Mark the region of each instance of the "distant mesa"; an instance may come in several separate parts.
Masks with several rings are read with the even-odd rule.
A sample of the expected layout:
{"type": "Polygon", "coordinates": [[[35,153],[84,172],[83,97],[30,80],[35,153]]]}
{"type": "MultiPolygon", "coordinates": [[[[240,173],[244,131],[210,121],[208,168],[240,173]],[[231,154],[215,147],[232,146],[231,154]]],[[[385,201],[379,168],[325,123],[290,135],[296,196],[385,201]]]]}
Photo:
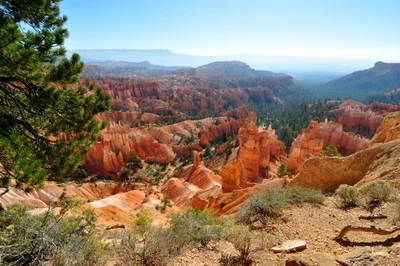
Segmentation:
{"type": "Polygon", "coordinates": [[[250,66],[245,63],[238,61],[220,61],[197,67],[195,72],[211,77],[226,76],[246,78],[247,77],[259,77],[282,76],[287,76],[286,74],[280,73],[275,73],[270,71],[262,70],[257,70],[250,68],[250,66]]]}
{"type": "Polygon", "coordinates": [[[92,77],[96,78],[111,77],[121,77],[144,76],[159,76],[164,75],[177,70],[191,68],[184,66],[170,66],[154,65],[147,61],[138,62],[116,61],[106,61],[104,62],[92,62],[85,64],[83,74],[82,72],[81,78],[92,77]]]}
{"type": "MultiPolygon", "coordinates": [[[[369,60],[351,59],[346,60],[335,58],[308,57],[304,56],[281,56],[243,53],[237,54],[208,56],[204,56],[176,53],[166,49],[78,49],[66,51],[69,57],[74,53],[80,54],[82,59],[86,64],[95,62],[116,61],[141,62],[148,61],[155,65],[197,67],[220,61],[237,61],[244,62],[256,69],[264,69],[286,73],[290,75],[296,75],[296,78],[304,79],[308,79],[310,75],[314,78],[317,76],[321,77],[327,73],[334,74],[329,77],[338,77],[344,73],[348,73],[360,69],[364,69],[373,64],[374,62],[369,60]]],[[[324,77],[320,80],[326,81],[331,80],[330,78],[324,77]]]]}
{"type": "Polygon", "coordinates": [[[90,77],[121,77],[144,76],[159,76],[177,73],[179,74],[196,75],[207,78],[223,77],[240,78],[269,77],[276,77],[287,76],[286,74],[273,72],[265,70],[255,70],[245,63],[238,61],[223,61],[215,62],[195,68],[192,68],[184,66],[170,66],[154,65],[147,61],[138,62],[116,61],[106,61],[104,62],[93,62],[85,64],[84,71],[81,77],[83,78],[90,77]]]}

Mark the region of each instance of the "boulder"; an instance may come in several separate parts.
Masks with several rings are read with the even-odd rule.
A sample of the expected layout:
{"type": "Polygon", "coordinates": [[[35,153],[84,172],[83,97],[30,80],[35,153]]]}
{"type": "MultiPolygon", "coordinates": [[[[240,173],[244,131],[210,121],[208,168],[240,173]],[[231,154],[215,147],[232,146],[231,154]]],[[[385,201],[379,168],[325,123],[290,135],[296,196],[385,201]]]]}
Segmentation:
{"type": "Polygon", "coordinates": [[[303,240],[288,240],[280,245],[270,248],[271,251],[276,253],[285,252],[290,252],[297,251],[301,250],[306,249],[307,245],[305,241],[303,240]]]}
{"type": "Polygon", "coordinates": [[[352,252],[337,256],[336,259],[341,265],[346,266],[378,266],[377,262],[372,258],[368,251],[364,249],[359,249],[361,250],[356,250],[352,252]]]}
{"type": "Polygon", "coordinates": [[[316,254],[298,255],[293,255],[286,260],[285,266],[339,266],[340,264],[330,255],[326,253],[314,253],[316,254]]]}

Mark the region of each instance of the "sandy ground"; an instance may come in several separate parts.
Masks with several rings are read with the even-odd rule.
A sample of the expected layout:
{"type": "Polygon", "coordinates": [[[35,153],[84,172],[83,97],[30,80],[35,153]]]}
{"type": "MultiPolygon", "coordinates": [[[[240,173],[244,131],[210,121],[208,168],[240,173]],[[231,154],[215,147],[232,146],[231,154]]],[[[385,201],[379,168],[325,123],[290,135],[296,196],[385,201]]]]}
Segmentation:
{"type": "MultiPolygon", "coordinates": [[[[396,232],[388,236],[380,236],[372,233],[360,232],[352,232],[348,233],[349,245],[342,245],[335,241],[334,239],[343,227],[349,225],[366,227],[373,226],[384,229],[390,229],[393,225],[393,219],[395,214],[393,210],[394,203],[386,203],[374,210],[373,214],[380,214],[389,216],[385,219],[368,220],[358,219],[363,215],[371,215],[371,213],[362,208],[356,208],[345,211],[337,208],[332,198],[328,198],[324,205],[318,205],[304,204],[300,206],[295,206],[284,211],[283,215],[275,221],[271,221],[266,228],[262,229],[272,233],[280,233],[283,240],[300,239],[307,241],[307,248],[295,254],[302,254],[327,253],[334,257],[357,250],[363,249],[369,252],[374,260],[380,265],[386,266],[393,266],[400,265],[400,231],[396,232]],[[389,238],[395,238],[394,242],[384,242],[389,238]]],[[[206,247],[197,246],[184,249],[181,255],[174,259],[169,265],[174,266],[182,265],[195,266],[203,266],[220,265],[219,260],[222,254],[237,254],[231,243],[220,241],[216,243],[211,243],[206,247]]],[[[253,265],[284,265],[288,257],[294,254],[275,254],[268,250],[262,250],[253,253],[252,256],[254,262],[253,265]]]]}

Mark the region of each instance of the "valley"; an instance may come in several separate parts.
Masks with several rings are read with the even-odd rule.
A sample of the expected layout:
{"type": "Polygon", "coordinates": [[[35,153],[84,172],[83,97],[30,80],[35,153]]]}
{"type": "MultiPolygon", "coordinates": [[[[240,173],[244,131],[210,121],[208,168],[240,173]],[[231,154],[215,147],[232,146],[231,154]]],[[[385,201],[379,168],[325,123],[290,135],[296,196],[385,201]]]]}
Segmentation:
{"type": "Polygon", "coordinates": [[[199,1],[164,1],[0,0],[0,266],[356,266],[400,266],[400,41],[398,33],[400,1],[258,1],[203,0],[199,1]]]}
{"type": "MultiPolygon", "coordinates": [[[[105,73],[100,67],[92,78],[86,74],[77,83],[84,88],[92,84],[111,98],[111,111],[98,113],[95,119],[108,125],[99,133],[97,141],[89,149],[78,169],[61,182],[46,182],[43,188],[35,188],[29,193],[13,188],[0,197],[0,204],[6,208],[16,203],[24,205],[32,215],[49,211],[62,212],[59,201],[65,197],[77,199],[97,217],[96,227],[105,232],[135,228],[134,224],[143,212],[148,213],[152,226],[168,227],[170,214],[197,210],[224,219],[233,219],[255,195],[262,195],[266,189],[303,188],[320,190],[327,197],[322,204],[301,203],[284,210],[277,218],[269,217],[266,223],[252,222],[247,225],[254,234],[251,238],[252,252],[247,265],[310,265],[306,264],[289,264],[310,258],[328,260],[317,265],[338,265],[334,258],[362,248],[372,263],[362,265],[396,265],[400,258],[400,247],[397,243],[387,246],[375,241],[375,235],[352,234],[353,238],[347,245],[334,240],[339,230],[348,225],[366,226],[356,217],[372,215],[361,206],[349,211],[340,209],[335,190],[344,184],[358,187],[375,180],[385,180],[395,189],[400,189],[399,172],[399,105],[375,102],[370,104],[339,98],[347,96],[337,91],[336,99],[326,98],[320,101],[313,91],[298,85],[292,77],[267,71],[256,71],[242,62],[218,62],[196,68],[176,70],[159,70],[146,64],[139,65],[141,72],[129,68],[131,64],[121,63],[123,69],[105,73]],[[307,249],[298,255],[289,253],[277,254],[269,251],[270,246],[292,239],[307,240],[307,249]],[[271,238],[260,247],[255,235],[259,233],[269,234],[271,238]],[[336,148],[339,156],[327,155],[322,153],[330,144],[336,148]]],[[[176,257],[168,259],[168,265],[242,265],[235,261],[237,249],[227,237],[211,241],[205,246],[193,244],[185,245],[176,257]]],[[[389,216],[386,220],[372,220],[366,224],[387,228],[399,223],[398,194],[391,201],[383,203],[372,212],[389,216]]],[[[114,255],[107,265],[122,265],[114,255]]],[[[88,65],[85,71],[96,69],[95,65],[88,65]]]]}

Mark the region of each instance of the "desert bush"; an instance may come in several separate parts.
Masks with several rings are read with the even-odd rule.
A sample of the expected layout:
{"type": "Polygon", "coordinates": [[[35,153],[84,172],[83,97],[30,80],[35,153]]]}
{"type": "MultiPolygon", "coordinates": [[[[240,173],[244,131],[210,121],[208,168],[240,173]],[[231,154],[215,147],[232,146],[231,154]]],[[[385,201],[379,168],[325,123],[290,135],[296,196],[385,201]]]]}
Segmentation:
{"type": "Polygon", "coordinates": [[[335,195],[339,202],[339,207],[345,209],[346,209],[358,206],[360,203],[360,195],[359,191],[355,187],[344,184],[342,184],[336,189],[335,194],[335,195]]]}
{"type": "Polygon", "coordinates": [[[286,169],[287,165],[283,163],[279,166],[277,173],[278,177],[282,178],[286,176],[287,174],[287,173],[286,169]]]}
{"type": "Polygon", "coordinates": [[[144,235],[148,230],[151,226],[153,219],[148,209],[141,209],[136,215],[137,219],[131,224],[132,229],[138,237],[143,237],[144,235]]]}
{"type": "Polygon", "coordinates": [[[222,238],[223,234],[223,221],[220,219],[198,209],[194,208],[185,212],[180,212],[172,213],[170,217],[171,230],[182,237],[187,243],[192,242],[199,242],[205,246],[209,241],[214,240],[218,240],[222,238]]]}
{"type": "Polygon", "coordinates": [[[122,168],[121,169],[119,173],[120,178],[123,180],[128,180],[130,175],[132,174],[131,168],[130,170],[128,167],[124,167],[122,168]]]}
{"type": "Polygon", "coordinates": [[[296,186],[295,187],[287,188],[284,191],[285,199],[287,203],[292,204],[307,203],[305,202],[312,203],[321,204],[325,201],[326,197],[325,196],[321,191],[313,189],[303,188],[296,186]]]}
{"type": "Polygon", "coordinates": [[[27,212],[25,208],[19,205],[10,205],[7,210],[0,212],[0,265],[103,265],[107,257],[109,251],[109,247],[101,242],[101,236],[96,233],[94,229],[95,216],[90,210],[82,210],[79,214],[68,216],[56,215],[49,210],[42,214],[36,215],[32,215],[27,212]]]}
{"type": "Polygon", "coordinates": [[[249,257],[250,254],[254,249],[252,241],[253,241],[252,232],[250,232],[249,226],[237,225],[236,226],[232,226],[225,236],[226,240],[232,243],[235,248],[239,253],[239,257],[238,258],[242,265],[246,264],[246,262],[251,261],[249,257]]]}
{"type": "Polygon", "coordinates": [[[257,231],[253,232],[253,242],[257,250],[263,250],[268,249],[277,245],[281,244],[283,240],[283,236],[280,232],[273,234],[266,233],[265,231],[257,231]]]}
{"type": "Polygon", "coordinates": [[[146,226],[146,230],[138,232],[135,229],[122,231],[120,235],[120,243],[116,247],[117,254],[120,261],[126,265],[166,265],[169,259],[179,254],[180,250],[184,245],[184,239],[171,230],[160,227],[152,226],[146,226]]]}
{"type": "Polygon", "coordinates": [[[393,195],[394,195],[396,190],[386,181],[380,180],[376,180],[378,181],[373,181],[363,185],[359,187],[358,191],[364,200],[367,205],[373,204],[375,202],[382,202],[389,201],[393,195]]]}
{"type": "Polygon", "coordinates": [[[267,187],[263,193],[259,195],[253,195],[239,210],[236,216],[237,223],[245,223],[249,224],[256,221],[259,221],[265,224],[265,218],[269,217],[272,218],[277,218],[281,213],[284,208],[292,204],[295,204],[307,202],[320,204],[325,200],[325,196],[319,191],[311,189],[303,189],[298,187],[288,188],[283,188],[267,187]]]}
{"type": "Polygon", "coordinates": [[[287,205],[284,197],[283,189],[279,189],[271,187],[267,187],[264,192],[260,195],[254,195],[248,200],[245,203],[239,210],[236,216],[237,221],[240,223],[246,223],[248,224],[254,221],[259,220],[263,222],[265,217],[270,217],[274,218],[280,215],[283,208],[287,205]]]}
{"type": "Polygon", "coordinates": [[[328,145],[325,149],[321,150],[321,152],[320,153],[326,156],[332,157],[333,156],[341,156],[341,155],[338,150],[336,146],[332,144],[328,145]]]}
{"type": "Polygon", "coordinates": [[[235,225],[233,224],[225,229],[225,240],[231,242],[235,248],[239,253],[239,256],[233,255],[222,254],[220,261],[221,265],[231,266],[236,265],[240,266],[245,265],[252,265],[252,254],[258,250],[264,250],[279,244],[282,243],[282,237],[280,234],[276,234],[272,235],[262,231],[251,231],[248,226],[242,225],[235,225]]]}

